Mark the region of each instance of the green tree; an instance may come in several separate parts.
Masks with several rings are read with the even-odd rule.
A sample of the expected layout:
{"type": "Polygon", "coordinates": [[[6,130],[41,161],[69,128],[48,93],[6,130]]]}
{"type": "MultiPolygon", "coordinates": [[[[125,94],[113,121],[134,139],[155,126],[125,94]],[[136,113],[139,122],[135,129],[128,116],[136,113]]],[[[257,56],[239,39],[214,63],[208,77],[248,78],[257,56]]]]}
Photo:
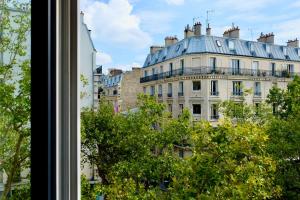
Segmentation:
{"type": "Polygon", "coordinates": [[[23,169],[29,168],[30,154],[30,79],[30,60],[26,58],[26,43],[30,29],[30,10],[29,3],[20,3],[16,1],[9,1],[5,0],[1,2],[1,13],[0,30],[1,34],[0,41],[0,54],[4,56],[4,60],[1,60],[0,67],[0,124],[0,160],[1,158],[0,170],[4,170],[8,177],[1,199],[7,199],[8,194],[11,189],[12,183],[18,181],[20,173],[23,169]],[[12,15],[9,5],[13,7],[17,10],[22,10],[16,15],[12,15]]]}
{"type": "Polygon", "coordinates": [[[249,122],[232,124],[229,120],[225,120],[216,127],[214,127],[205,121],[196,124],[192,136],[194,147],[193,156],[185,162],[182,162],[175,173],[171,190],[172,199],[261,199],[274,198],[280,195],[280,188],[273,182],[276,169],[276,163],[267,153],[266,144],[268,140],[268,136],[265,132],[265,128],[254,123],[249,122]]]}
{"type": "Polygon", "coordinates": [[[267,102],[274,107],[274,118],[270,118],[270,122],[268,130],[270,137],[269,151],[277,161],[279,164],[276,179],[277,183],[281,185],[283,189],[283,198],[290,199],[300,199],[300,126],[300,79],[297,75],[293,81],[289,83],[287,89],[285,90],[275,87],[270,90],[267,102]]]}

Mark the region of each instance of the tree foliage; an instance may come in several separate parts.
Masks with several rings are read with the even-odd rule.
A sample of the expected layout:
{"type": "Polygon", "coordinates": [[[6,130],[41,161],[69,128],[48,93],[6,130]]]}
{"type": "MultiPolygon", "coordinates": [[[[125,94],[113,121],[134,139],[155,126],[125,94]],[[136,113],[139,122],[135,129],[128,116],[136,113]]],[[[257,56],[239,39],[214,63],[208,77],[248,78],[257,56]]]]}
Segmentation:
{"type": "Polygon", "coordinates": [[[1,1],[1,11],[0,30],[1,34],[0,41],[0,54],[2,54],[4,58],[0,64],[0,143],[0,170],[5,172],[8,176],[4,191],[1,198],[6,199],[13,183],[19,181],[20,174],[22,170],[29,167],[30,149],[30,91],[31,87],[30,66],[30,59],[27,59],[27,43],[28,36],[30,29],[30,4],[26,2],[21,3],[17,1],[1,1]],[[13,6],[17,10],[21,10],[17,14],[13,15],[9,6],[13,6]]]}
{"type": "Polygon", "coordinates": [[[283,197],[289,199],[300,199],[300,126],[300,79],[297,75],[293,81],[289,83],[287,89],[285,90],[275,87],[271,89],[267,100],[269,104],[274,106],[274,113],[275,117],[271,119],[269,124],[268,133],[270,136],[269,151],[277,161],[279,168],[276,175],[277,175],[276,182],[282,186],[283,190],[283,197]]]}
{"type": "MultiPolygon", "coordinates": [[[[170,118],[165,105],[157,102],[156,98],[146,95],[139,95],[139,110],[135,112],[128,112],[124,114],[114,113],[111,105],[105,101],[101,102],[98,112],[87,111],[82,114],[82,122],[83,150],[89,160],[96,164],[98,171],[105,171],[105,180],[101,184],[107,199],[263,199],[280,197],[281,189],[274,181],[277,165],[267,150],[267,145],[269,138],[266,133],[267,125],[260,120],[246,120],[250,115],[245,115],[244,120],[233,122],[229,119],[225,120],[216,127],[211,126],[208,122],[202,121],[193,126],[191,117],[187,109],[176,119],[170,118]],[[193,153],[190,157],[180,158],[173,145],[188,146],[192,149],[193,153]],[[95,148],[96,145],[103,148],[95,148]],[[93,152],[93,156],[87,153],[93,152]]],[[[228,102],[227,106],[232,105],[228,102]]]]}

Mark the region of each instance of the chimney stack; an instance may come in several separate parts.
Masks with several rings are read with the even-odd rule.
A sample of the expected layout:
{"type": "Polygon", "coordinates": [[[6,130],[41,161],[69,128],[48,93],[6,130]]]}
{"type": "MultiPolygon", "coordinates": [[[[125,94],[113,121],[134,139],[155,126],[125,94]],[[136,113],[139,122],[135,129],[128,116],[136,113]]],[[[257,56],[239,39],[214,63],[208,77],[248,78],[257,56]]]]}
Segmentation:
{"type": "Polygon", "coordinates": [[[200,22],[196,22],[193,27],[194,31],[194,35],[196,36],[200,36],[201,34],[201,30],[202,24],[200,22]]]}
{"type": "Polygon", "coordinates": [[[288,47],[292,47],[299,48],[299,41],[297,38],[293,40],[288,40],[287,45],[288,47]]]}
{"type": "Polygon", "coordinates": [[[80,15],[80,19],[81,23],[85,23],[83,22],[84,14],[81,10],[80,15]]]}
{"type": "Polygon", "coordinates": [[[208,26],[206,29],[206,35],[209,36],[211,35],[211,28],[209,27],[209,23],[208,26]]]}
{"type": "Polygon", "coordinates": [[[178,40],[176,36],[171,37],[173,36],[167,36],[169,37],[165,37],[165,47],[167,47],[174,44],[178,42],[178,40]]]}
{"type": "Polygon", "coordinates": [[[193,30],[190,29],[189,24],[185,27],[184,34],[184,38],[188,38],[189,37],[194,36],[194,34],[193,30]]]}
{"type": "Polygon", "coordinates": [[[235,38],[239,38],[239,32],[240,30],[238,26],[235,27],[234,25],[231,26],[233,27],[227,30],[223,33],[223,37],[235,38]]]}
{"type": "Polygon", "coordinates": [[[164,48],[160,46],[151,46],[150,49],[150,54],[153,54],[162,49],[164,48]]]}
{"type": "Polygon", "coordinates": [[[273,33],[265,34],[261,33],[260,37],[256,40],[259,42],[262,42],[272,44],[274,44],[274,39],[275,37],[273,33]]]}

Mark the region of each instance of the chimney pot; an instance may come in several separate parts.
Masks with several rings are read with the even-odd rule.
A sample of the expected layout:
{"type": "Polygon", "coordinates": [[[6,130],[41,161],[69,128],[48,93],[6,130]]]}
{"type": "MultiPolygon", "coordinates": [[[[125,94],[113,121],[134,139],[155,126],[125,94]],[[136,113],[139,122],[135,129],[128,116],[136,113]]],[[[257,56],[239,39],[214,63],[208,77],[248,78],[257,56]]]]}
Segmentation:
{"type": "Polygon", "coordinates": [[[275,37],[273,32],[267,34],[263,34],[261,31],[261,34],[259,38],[257,40],[258,42],[262,42],[267,43],[274,44],[274,37],[275,37]]]}
{"type": "Polygon", "coordinates": [[[196,22],[193,27],[194,31],[194,35],[196,36],[200,36],[201,34],[201,30],[202,24],[200,22],[196,22]]]}
{"type": "Polygon", "coordinates": [[[297,38],[293,40],[288,40],[287,45],[287,46],[292,47],[299,48],[299,41],[297,38]]]}
{"type": "Polygon", "coordinates": [[[234,26],[233,24],[232,28],[231,28],[227,30],[223,33],[223,37],[238,38],[239,38],[239,32],[240,30],[238,26],[234,27],[234,26]]]}
{"type": "Polygon", "coordinates": [[[168,36],[166,37],[165,38],[165,47],[172,45],[178,42],[178,38],[175,36],[168,36]]]}

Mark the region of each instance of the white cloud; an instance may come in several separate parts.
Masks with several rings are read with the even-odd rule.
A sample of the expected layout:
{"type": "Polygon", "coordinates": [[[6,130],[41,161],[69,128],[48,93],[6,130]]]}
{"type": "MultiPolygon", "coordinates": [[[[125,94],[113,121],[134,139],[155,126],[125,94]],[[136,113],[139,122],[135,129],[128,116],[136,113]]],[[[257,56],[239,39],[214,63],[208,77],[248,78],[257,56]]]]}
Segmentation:
{"type": "Polygon", "coordinates": [[[118,69],[122,69],[124,71],[131,71],[132,69],[132,67],[140,67],[141,69],[142,65],[141,64],[134,62],[130,64],[119,65],[109,66],[104,66],[103,69],[103,73],[106,74],[108,73],[108,69],[114,68],[118,69]]]}
{"type": "Polygon", "coordinates": [[[295,19],[291,20],[285,21],[284,22],[274,25],[275,33],[275,39],[277,38],[278,43],[285,44],[288,40],[298,38],[300,37],[300,29],[299,25],[300,23],[300,19],[295,19]]]}
{"type": "Polygon", "coordinates": [[[296,1],[289,6],[292,8],[300,8],[300,1],[298,1],[300,0],[296,1]]]}
{"type": "Polygon", "coordinates": [[[171,5],[183,5],[185,1],[186,0],[166,0],[167,3],[171,5]]]}
{"type": "Polygon", "coordinates": [[[149,46],[152,42],[150,35],[141,29],[140,24],[140,18],[132,13],[133,8],[128,0],[111,0],[107,3],[96,1],[84,0],[81,5],[82,10],[85,13],[84,18],[85,22],[92,30],[92,38],[100,42],[108,44],[112,43],[115,45],[120,45],[124,47],[133,48],[143,48],[149,46]]]}
{"type": "Polygon", "coordinates": [[[112,59],[110,55],[104,52],[97,52],[96,57],[96,64],[99,65],[104,65],[112,63],[112,59]]]}
{"type": "Polygon", "coordinates": [[[274,3],[274,1],[272,0],[234,0],[218,0],[216,4],[218,8],[227,8],[233,10],[242,12],[246,11],[255,10],[262,8],[268,5],[270,4],[268,3],[274,3]]]}
{"type": "Polygon", "coordinates": [[[174,17],[172,14],[165,11],[164,12],[156,11],[143,11],[137,14],[141,20],[141,25],[143,28],[145,30],[151,34],[160,34],[168,32],[171,28],[171,21],[174,17]]]}

